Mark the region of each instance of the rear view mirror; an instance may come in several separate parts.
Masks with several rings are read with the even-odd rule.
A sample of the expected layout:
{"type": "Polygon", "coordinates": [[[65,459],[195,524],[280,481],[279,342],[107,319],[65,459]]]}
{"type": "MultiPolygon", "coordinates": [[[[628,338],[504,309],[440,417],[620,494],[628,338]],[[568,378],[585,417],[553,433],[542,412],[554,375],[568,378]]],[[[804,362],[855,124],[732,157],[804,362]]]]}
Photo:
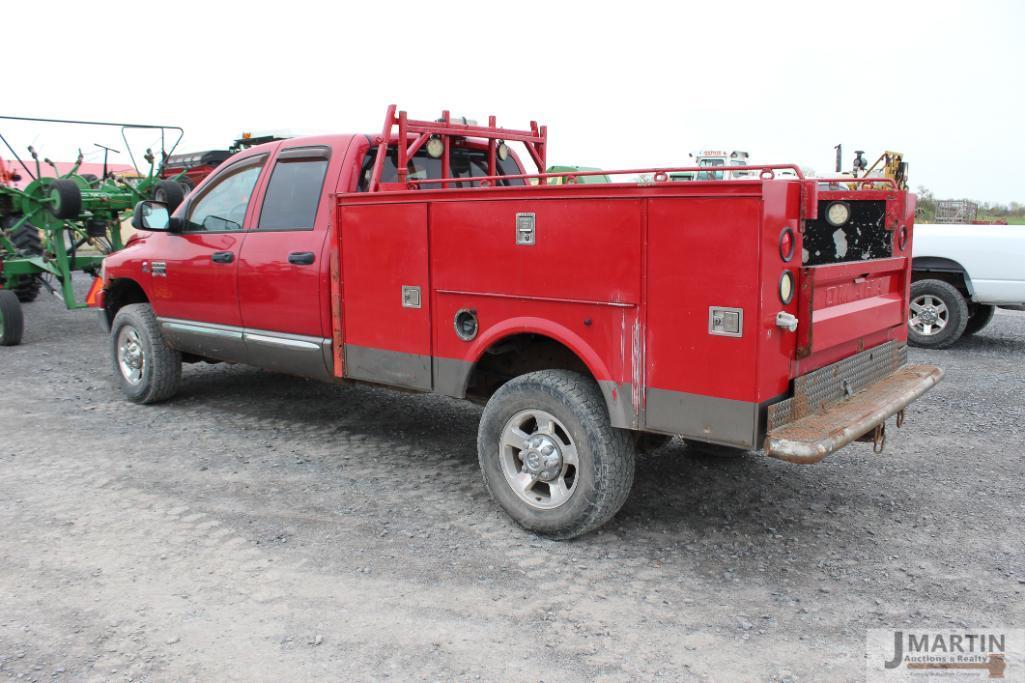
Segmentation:
{"type": "Polygon", "coordinates": [[[137,229],[151,231],[169,231],[171,222],[170,216],[166,203],[155,201],[141,201],[136,205],[132,219],[132,226],[137,229]]]}

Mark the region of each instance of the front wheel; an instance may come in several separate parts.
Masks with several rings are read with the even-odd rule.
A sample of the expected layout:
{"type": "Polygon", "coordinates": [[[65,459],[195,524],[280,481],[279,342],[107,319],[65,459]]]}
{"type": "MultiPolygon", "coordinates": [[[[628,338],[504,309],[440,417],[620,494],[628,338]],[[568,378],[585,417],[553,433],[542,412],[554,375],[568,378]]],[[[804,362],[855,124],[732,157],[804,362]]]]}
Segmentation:
{"type": "Polygon", "coordinates": [[[5,289],[0,289],[0,346],[15,346],[21,343],[23,334],[24,322],[21,304],[15,292],[5,289]]]}
{"type": "Polygon", "coordinates": [[[625,430],[612,427],[600,389],[593,380],[578,373],[561,370],[545,370],[520,376],[503,385],[489,400],[482,415],[478,437],[478,454],[484,482],[491,495],[512,519],[525,528],[555,539],[569,539],[596,529],[613,517],[626,501],[633,482],[635,449],[633,437],[625,430]]]}
{"type": "Polygon", "coordinates": [[[952,346],[963,334],[969,318],[967,302],[960,292],[952,285],[942,280],[924,279],[913,283],[911,288],[908,337],[911,344],[920,347],[940,349],[952,346]]]}
{"type": "Polygon", "coordinates": [[[123,307],[116,315],[111,329],[111,353],[116,383],[128,399],[137,403],[148,404],[166,400],[177,392],[181,376],[181,354],[167,345],[159,328],[159,324],[149,304],[131,304],[123,307]]]}

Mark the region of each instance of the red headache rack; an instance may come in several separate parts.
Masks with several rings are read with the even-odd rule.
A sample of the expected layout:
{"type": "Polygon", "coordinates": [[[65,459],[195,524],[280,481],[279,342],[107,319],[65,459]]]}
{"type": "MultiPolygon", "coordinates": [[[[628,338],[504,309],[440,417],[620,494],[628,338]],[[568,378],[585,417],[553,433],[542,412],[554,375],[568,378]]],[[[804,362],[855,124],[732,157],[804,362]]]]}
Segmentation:
{"type": "Polygon", "coordinates": [[[488,126],[484,126],[463,122],[453,121],[449,111],[443,111],[439,121],[428,121],[409,119],[405,111],[396,113],[397,105],[389,105],[381,136],[376,140],[378,151],[371,175],[370,192],[385,189],[410,189],[407,181],[409,160],[426,144],[433,138],[440,139],[443,145],[442,159],[442,187],[446,187],[451,176],[450,155],[452,137],[474,137],[488,140],[488,179],[499,178],[497,171],[498,147],[506,141],[523,143],[541,174],[546,167],[547,137],[547,127],[538,125],[536,121],[531,121],[529,132],[497,127],[495,115],[489,116],[488,126]],[[391,142],[397,143],[397,183],[381,183],[383,163],[391,142]],[[394,127],[398,128],[397,136],[393,136],[394,127]],[[409,137],[413,135],[417,136],[411,143],[409,137]]]}
{"type": "MultiPolygon", "coordinates": [[[[549,179],[560,178],[564,184],[576,184],[579,178],[586,176],[648,176],[640,184],[651,184],[671,181],[670,174],[708,172],[709,167],[660,167],[618,170],[604,170],[546,173],[547,127],[531,121],[529,131],[497,127],[495,115],[489,116],[487,127],[453,119],[446,109],[438,121],[411,120],[405,111],[397,111],[397,105],[389,105],[381,135],[375,139],[377,151],[368,191],[399,191],[420,189],[424,186],[438,186],[446,190],[452,185],[485,188],[513,179],[533,180],[544,186],[549,179]],[[488,176],[454,179],[451,174],[450,154],[453,137],[484,139],[488,141],[488,176]],[[497,174],[498,150],[507,142],[522,142],[539,172],[532,174],[497,174]],[[440,141],[441,178],[409,179],[409,161],[425,145],[434,139],[440,141]],[[384,160],[391,144],[395,144],[397,153],[396,168],[397,182],[381,183],[384,160]]],[[[898,189],[894,179],[882,177],[862,178],[840,177],[836,178],[813,179],[815,184],[826,185],[822,189],[854,189],[883,184],[898,189]]],[[[759,180],[775,179],[777,171],[790,171],[797,179],[806,180],[797,164],[781,163],[741,166],[716,169],[737,172],[756,172],[759,180]]],[[[709,178],[698,182],[730,182],[730,180],[709,178]]]]}

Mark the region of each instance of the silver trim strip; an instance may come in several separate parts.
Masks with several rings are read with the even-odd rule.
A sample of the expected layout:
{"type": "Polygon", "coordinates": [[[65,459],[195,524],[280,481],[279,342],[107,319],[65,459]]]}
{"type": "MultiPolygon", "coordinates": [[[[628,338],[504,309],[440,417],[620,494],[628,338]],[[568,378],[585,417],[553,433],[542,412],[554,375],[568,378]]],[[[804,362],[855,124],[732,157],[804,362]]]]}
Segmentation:
{"type": "Polygon", "coordinates": [[[251,342],[268,344],[304,350],[321,351],[322,340],[313,341],[314,337],[309,340],[280,336],[269,333],[256,333],[245,331],[242,336],[246,342],[251,342]]]}
{"type": "Polygon", "coordinates": [[[159,319],[163,327],[168,330],[226,338],[234,340],[241,340],[243,336],[243,332],[242,328],[202,323],[189,323],[166,319],[159,319]]]}

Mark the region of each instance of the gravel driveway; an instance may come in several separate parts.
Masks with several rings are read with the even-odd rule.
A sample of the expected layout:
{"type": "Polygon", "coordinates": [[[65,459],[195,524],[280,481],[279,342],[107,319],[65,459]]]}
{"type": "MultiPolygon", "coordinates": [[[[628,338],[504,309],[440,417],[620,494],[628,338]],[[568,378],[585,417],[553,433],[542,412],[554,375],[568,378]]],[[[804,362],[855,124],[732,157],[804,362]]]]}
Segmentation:
{"type": "Polygon", "coordinates": [[[339,679],[564,681],[587,680],[863,680],[865,631],[873,627],[1025,626],[1025,504],[1021,493],[1025,466],[1025,314],[1000,312],[989,329],[945,352],[911,351],[912,360],[942,365],[946,380],[911,409],[904,430],[892,429],[884,456],[858,444],[814,466],[792,465],[755,455],[727,462],[691,453],[678,441],[640,460],[632,496],[616,519],[598,533],[560,544],[528,534],[510,523],[483,492],[474,448],[479,409],[469,404],[366,387],[324,385],[237,366],[187,365],[180,397],[166,405],[145,407],[123,402],[110,381],[106,343],[92,312],[69,313],[49,298],[27,306],[25,343],[0,352],[0,680],[268,680],[339,679]]]}

